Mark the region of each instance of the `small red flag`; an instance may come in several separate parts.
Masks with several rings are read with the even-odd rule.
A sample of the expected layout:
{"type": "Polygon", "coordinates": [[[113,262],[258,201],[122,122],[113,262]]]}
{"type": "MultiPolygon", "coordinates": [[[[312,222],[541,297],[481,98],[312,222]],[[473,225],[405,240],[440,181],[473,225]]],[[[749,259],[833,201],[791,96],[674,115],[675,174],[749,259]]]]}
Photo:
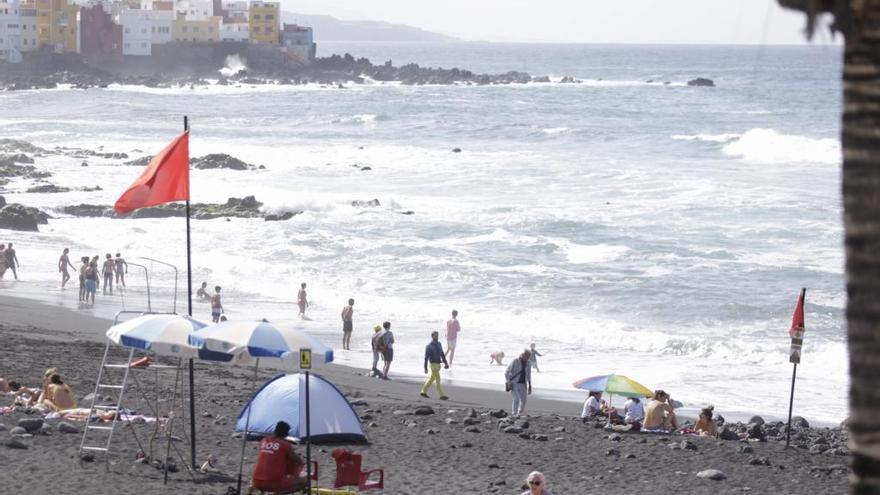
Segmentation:
{"type": "Polygon", "coordinates": [[[189,200],[189,169],[188,130],[178,137],[152,159],[142,174],[117,200],[114,208],[117,213],[126,213],[141,208],[158,205],[174,201],[189,200]]]}
{"type": "Polygon", "coordinates": [[[804,315],[804,307],[805,289],[800,293],[792,318],[791,327],[789,333],[790,337],[794,337],[796,331],[803,332],[805,328],[804,315]]]}

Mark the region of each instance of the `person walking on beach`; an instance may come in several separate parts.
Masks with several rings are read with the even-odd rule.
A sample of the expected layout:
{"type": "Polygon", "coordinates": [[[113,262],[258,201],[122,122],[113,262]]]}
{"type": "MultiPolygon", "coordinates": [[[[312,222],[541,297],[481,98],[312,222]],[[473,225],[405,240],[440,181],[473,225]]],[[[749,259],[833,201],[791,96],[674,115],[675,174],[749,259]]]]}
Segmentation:
{"type": "Polygon", "coordinates": [[[430,362],[431,371],[430,375],[422,387],[420,394],[422,397],[429,398],[427,393],[433,383],[436,383],[437,390],[440,395],[439,399],[444,401],[448,399],[442,388],[440,374],[440,364],[442,363],[447,370],[449,367],[445,354],[439,341],[439,332],[433,331],[431,334],[431,342],[425,347],[424,366],[424,372],[428,375],[428,366],[430,362]]]}
{"type": "Polygon", "coordinates": [[[105,255],[105,260],[102,266],[102,272],[104,284],[103,293],[105,296],[108,292],[111,296],[113,293],[113,286],[115,263],[110,252],[105,255]]]}
{"type": "Polygon", "coordinates": [[[299,291],[297,297],[297,302],[299,309],[298,317],[305,319],[305,311],[308,306],[307,296],[306,289],[306,283],[303,282],[299,291]]]}
{"type": "Polygon", "coordinates": [[[84,274],[86,291],[85,302],[89,302],[89,295],[91,298],[91,304],[95,305],[95,296],[98,285],[98,269],[96,261],[91,261],[86,269],[84,274]]]}
{"type": "Polygon", "coordinates": [[[532,389],[530,373],[531,368],[530,363],[530,351],[526,348],[518,358],[513,360],[508,367],[505,373],[506,387],[512,394],[512,416],[518,416],[523,414],[528,396],[532,393],[532,389]]]}
{"type": "Polygon", "coordinates": [[[70,262],[68,254],[69,252],[69,248],[65,248],[62,254],[59,259],[58,264],[58,269],[62,276],[61,284],[62,290],[65,286],[65,285],[71,278],[69,274],[70,262]]]}
{"type": "Polygon", "coordinates": [[[393,352],[394,336],[391,330],[391,323],[386,320],[383,324],[384,331],[383,334],[383,343],[385,348],[382,354],[385,362],[382,375],[385,380],[389,379],[388,375],[393,358],[393,352]]]}
{"type": "Polygon", "coordinates": [[[348,305],[343,308],[341,314],[343,325],[343,350],[350,350],[350,341],[353,328],[353,311],[354,299],[348,299],[348,305]]]}
{"type": "Polygon", "coordinates": [[[536,349],[536,344],[531,342],[530,347],[530,364],[536,371],[540,373],[540,369],[538,367],[537,361],[537,357],[542,356],[536,349]]]}
{"type": "Polygon", "coordinates": [[[215,286],[215,294],[211,298],[212,321],[215,323],[218,323],[223,312],[223,308],[220,294],[221,290],[221,286],[215,286]]]}
{"type": "Polygon", "coordinates": [[[12,270],[15,280],[18,280],[17,271],[17,267],[20,267],[20,264],[17,258],[15,250],[12,243],[8,243],[8,244],[3,254],[5,258],[8,268],[12,270]]]}
{"type": "Polygon", "coordinates": [[[459,322],[457,319],[458,311],[453,309],[451,315],[452,315],[451,319],[446,322],[447,336],[447,350],[449,365],[451,365],[454,359],[455,347],[456,349],[457,336],[461,329],[459,322]]]}
{"type": "Polygon", "coordinates": [[[5,244],[0,244],[0,279],[3,278],[8,268],[6,261],[5,254],[5,244]]]}
{"type": "Polygon", "coordinates": [[[116,253],[115,262],[115,277],[117,288],[120,286],[125,288],[125,275],[128,270],[128,265],[124,258],[122,258],[120,253],[116,253]]]}

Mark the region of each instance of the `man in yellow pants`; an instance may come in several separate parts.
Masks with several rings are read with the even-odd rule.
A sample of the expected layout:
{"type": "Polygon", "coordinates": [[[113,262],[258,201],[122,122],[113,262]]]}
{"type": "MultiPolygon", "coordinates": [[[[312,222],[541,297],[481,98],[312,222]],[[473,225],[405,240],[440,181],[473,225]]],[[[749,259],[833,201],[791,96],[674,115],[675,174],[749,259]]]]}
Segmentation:
{"type": "Polygon", "coordinates": [[[424,370],[427,375],[428,371],[428,365],[430,362],[431,374],[423,386],[420,394],[422,397],[429,398],[427,393],[432,383],[436,382],[437,389],[441,400],[447,400],[448,398],[445,394],[442,388],[440,376],[440,368],[441,362],[447,370],[449,367],[442,346],[439,341],[439,333],[435,331],[431,333],[432,340],[426,347],[424,361],[424,370]]]}

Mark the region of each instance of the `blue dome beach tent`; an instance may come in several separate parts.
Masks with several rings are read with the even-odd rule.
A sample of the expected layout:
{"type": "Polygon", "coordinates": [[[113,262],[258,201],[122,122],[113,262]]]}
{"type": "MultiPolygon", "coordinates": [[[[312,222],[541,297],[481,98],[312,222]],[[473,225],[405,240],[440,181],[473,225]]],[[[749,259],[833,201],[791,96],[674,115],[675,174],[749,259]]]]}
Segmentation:
{"type": "MultiPolygon", "coordinates": [[[[271,434],[277,422],[283,420],[291,426],[290,435],[298,440],[305,440],[305,374],[298,373],[287,375],[282,374],[276,376],[264,384],[240,413],[236,426],[236,432],[244,432],[248,413],[250,413],[250,420],[247,428],[249,434],[264,435],[271,434]]],[[[311,443],[366,443],[367,441],[358,415],[346,398],[332,383],[318,375],[311,373],[309,377],[310,399],[310,423],[311,443]]]]}

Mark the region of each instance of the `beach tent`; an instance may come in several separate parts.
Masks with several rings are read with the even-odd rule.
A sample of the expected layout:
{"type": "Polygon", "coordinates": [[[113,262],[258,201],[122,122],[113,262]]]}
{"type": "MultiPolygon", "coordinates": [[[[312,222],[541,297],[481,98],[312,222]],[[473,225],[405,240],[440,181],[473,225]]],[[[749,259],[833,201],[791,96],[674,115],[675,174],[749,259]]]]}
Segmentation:
{"type": "MultiPolygon", "coordinates": [[[[236,432],[244,432],[248,413],[250,408],[249,434],[263,435],[272,433],[277,422],[283,420],[291,426],[290,435],[298,439],[305,439],[305,374],[298,373],[287,375],[283,374],[276,376],[263,385],[247,405],[241,411],[236,426],[236,432]]],[[[313,373],[309,375],[311,443],[366,443],[367,441],[358,415],[345,397],[332,383],[320,376],[313,373]]]]}

